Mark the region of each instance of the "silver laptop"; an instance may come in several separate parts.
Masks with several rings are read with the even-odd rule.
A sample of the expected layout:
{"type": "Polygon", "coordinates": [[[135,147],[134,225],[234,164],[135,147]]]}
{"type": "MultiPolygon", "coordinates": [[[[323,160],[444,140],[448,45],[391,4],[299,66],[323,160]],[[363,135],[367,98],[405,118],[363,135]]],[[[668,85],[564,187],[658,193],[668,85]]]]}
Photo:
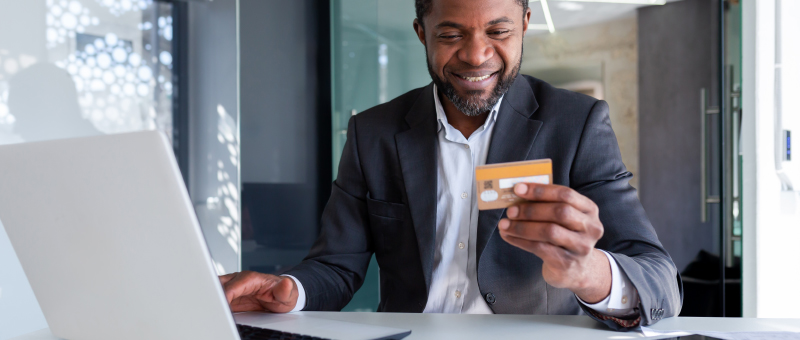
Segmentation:
{"type": "Polygon", "coordinates": [[[159,132],[138,132],[125,134],[0,146],[0,217],[53,334],[64,339],[99,340],[170,339],[219,340],[258,339],[270,331],[252,331],[251,326],[313,337],[337,339],[398,339],[410,334],[407,330],[349,323],[295,314],[248,313],[232,315],[213,267],[209,253],[168,141],[159,132]],[[249,328],[248,335],[239,336],[242,328],[249,328]]]}

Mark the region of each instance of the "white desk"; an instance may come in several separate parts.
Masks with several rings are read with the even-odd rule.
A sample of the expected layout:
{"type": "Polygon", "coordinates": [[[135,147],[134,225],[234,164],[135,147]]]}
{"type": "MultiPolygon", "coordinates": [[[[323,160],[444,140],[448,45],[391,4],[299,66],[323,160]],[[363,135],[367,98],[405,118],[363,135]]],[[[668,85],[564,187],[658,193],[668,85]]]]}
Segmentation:
{"type": "MultiPolygon", "coordinates": [[[[645,338],[641,333],[633,332],[622,333],[608,330],[604,326],[586,316],[493,315],[423,314],[388,313],[299,312],[305,315],[321,318],[408,329],[413,331],[406,339],[410,340],[421,339],[461,339],[465,340],[476,339],[517,339],[524,335],[533,335],[539,339],[579,340],[590,339],[624,339],[645,338]]],[[[696,318],[682,317],[665,319],[654,325],[652,329],[663,330],[745,331],[751,332],[768,331],[800,332],[800,319],[707,318],[696,318]]],[[[46,328],[11,340],[57,340],[46,328]]]]}

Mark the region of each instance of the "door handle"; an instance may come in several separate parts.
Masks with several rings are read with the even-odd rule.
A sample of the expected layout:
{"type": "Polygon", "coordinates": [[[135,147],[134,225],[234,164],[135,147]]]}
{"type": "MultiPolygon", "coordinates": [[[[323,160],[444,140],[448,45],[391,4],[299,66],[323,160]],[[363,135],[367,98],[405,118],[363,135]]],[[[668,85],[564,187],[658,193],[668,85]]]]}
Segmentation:
{"type": "Polygon", "coordinates": [[[708,204],[720,203],[720,196],[708,196],[708,169],[707,165],[708,161],[708,147],[707,124],[708,116],[721,113],[719,107],[712,107],[708,106],[708,96],[706,88],[701,88],[700,92],[701,102],[701,220],[704,224],[708,219],[708,204]]]}

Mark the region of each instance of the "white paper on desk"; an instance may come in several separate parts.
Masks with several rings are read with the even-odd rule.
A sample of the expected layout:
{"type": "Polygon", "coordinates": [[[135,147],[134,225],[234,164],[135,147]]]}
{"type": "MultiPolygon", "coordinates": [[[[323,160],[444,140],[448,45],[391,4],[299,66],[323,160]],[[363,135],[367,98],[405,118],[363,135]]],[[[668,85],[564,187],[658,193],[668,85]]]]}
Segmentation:
{"type": "Polygon", "coordinates": [[[658,330],[647,327],[641,327],[641,331],[643,335],[647,337],[662,336],[669,336],[674,337],[691,335],[692,334],[684,331],[670,331],[658,330]]]}
{"type": "Polygon", "coordinates": [[[790,332],[725,332],[703,331],[693,331],[689,332],[685,331],[670,331],[658,330],[647,327],[641,327],[641,330],[644,336],[648,337],[657,336],[670,336],[677,337],[695,334],[729,340],[800,340],[800,333],[790,332]]]}
{"type": "Polygon", "coordinates": [[[800,340],[800,333],[790,332],[724,332],[698,331],[697,334],[729,340],[800,340]]]}

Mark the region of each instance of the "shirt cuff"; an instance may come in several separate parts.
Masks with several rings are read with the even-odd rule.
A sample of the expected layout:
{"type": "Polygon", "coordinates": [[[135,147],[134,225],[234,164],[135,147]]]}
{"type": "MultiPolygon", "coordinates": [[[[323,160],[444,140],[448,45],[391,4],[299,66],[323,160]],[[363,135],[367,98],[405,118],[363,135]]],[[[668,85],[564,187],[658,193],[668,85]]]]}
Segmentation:
{"type": "Polygon", "coordinates": [[[639,305],[639,298],[638,293],[626,274],[620,270],[617,262],[608,252],[601,250],[606,256],[610,264],[612,275],[612,285],[610,294],[604,299],[598,303],[592,304],[587,303],[578,297],[576,297],[581,304],[603,315],[618,317],[626,317],[638,313],[633,310],[639,305]]]}
{"type": "Polygon", "coordinates": [[[306,294],[303,287],[302,283],[298,279],[291,275],[285,274],[283,276],[291,278],[295,283],[298,289],[298,293],[299,293],[296,305],[290,312],[302,311],[305,307],[306,303],[306,294]]]}

